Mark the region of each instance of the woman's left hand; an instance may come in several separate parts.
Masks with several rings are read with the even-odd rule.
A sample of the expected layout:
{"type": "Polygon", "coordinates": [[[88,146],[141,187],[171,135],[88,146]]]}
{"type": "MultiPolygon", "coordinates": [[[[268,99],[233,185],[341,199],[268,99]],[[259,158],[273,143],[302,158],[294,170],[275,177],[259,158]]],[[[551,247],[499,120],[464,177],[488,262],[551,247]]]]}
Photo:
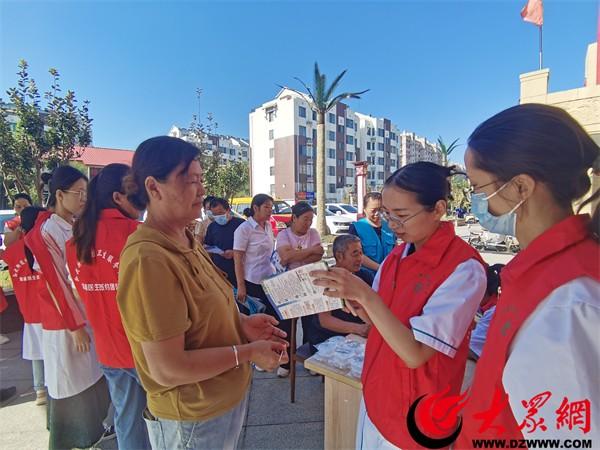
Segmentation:
{"type": "Polygon", "coordinates": [[[242,321],[242,328],[247,339],[251,342],[259,340],[269,340],[284,343],[286,343],[285,339],[288,335],[277,327],[279,322],[274,318],[265,314],[255,314],[248,316],[241,314],[242,321]]]}
{"type": "Polygon", "coordinates": [[[374,291],[361,279],[345,269],[339,268],[332,268],[331,270],[325,271],[323,270],[310,272],[310,276],[315,278],[312,284],[326,288],[324,295],[332,297],[353,300],[362,305],[374,291]]]}

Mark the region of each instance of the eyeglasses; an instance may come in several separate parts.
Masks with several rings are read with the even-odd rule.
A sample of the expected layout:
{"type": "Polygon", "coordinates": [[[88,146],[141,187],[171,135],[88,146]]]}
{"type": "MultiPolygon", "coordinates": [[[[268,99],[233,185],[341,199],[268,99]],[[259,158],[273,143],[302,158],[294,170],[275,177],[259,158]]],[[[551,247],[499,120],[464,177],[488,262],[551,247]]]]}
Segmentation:
{"type": "Polygon", "coordinates": [[[495,180],[480,186],[471,186],[471,188],[469,190],[469,194],[474,194],[476,190],[480,190],[484,188],[493,184],[497,183],[497,180],[495,180]]]}
{"type": "Polygon", "coordinates": [[[87,198],[87,192],[85,191],[77,191],[67,190],[63,190],[61,191],[67,193],[77,194],[79,195],[80,201],[85,202],[87,198]]]}
{"type": "Polygon", "coordinates": [[[418,212],[404,219],[402,219],[386,211],[382,211],[381,214],[382,217],[385,221],[393,223],[399,226],[405,227],[406,222],[407,222],[418,215],[425,211],[425,209],[423,209],[418,212]]]}

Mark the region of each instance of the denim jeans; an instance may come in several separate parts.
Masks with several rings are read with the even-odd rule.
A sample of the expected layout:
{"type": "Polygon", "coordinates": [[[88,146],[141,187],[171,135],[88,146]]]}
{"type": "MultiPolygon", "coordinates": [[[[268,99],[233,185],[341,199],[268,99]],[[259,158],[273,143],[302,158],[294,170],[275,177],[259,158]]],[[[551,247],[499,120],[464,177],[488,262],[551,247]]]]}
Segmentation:
{"type": "Polygon", "coordinates": [[[151,449],[146,427],[143,418],[143,413],[147,404],[145,391],[142,387],[135,369],[124,369],[102,366],[102,370],[107,380],[111,399],[115,409],[115,413],[114,420],[118,446],[119,450],[128,450],[151,449]]]}
{"type": "Polygon", "coordinates": [[[146,409],[144,416],[148,430],[153,450],[235,450],[242,428],[246,412],[248,400],[248,393],[243,400],[234,408],[220,416],[204,421],[179,421],[156,418],[146,409]]]}
{"type": "Polygon", "coordinates": [[[32,365],[33,387],[36,392],[45,388],[44,367],[43,360],[31,360],[32,365]]]}

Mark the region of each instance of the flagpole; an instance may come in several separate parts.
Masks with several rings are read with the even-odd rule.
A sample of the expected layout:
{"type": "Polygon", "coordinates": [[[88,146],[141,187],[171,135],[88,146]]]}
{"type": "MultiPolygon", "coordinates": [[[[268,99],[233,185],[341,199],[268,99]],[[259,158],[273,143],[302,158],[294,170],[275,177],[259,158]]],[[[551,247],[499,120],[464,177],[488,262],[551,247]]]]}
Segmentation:
{"type": "Polygon", "coordinates": [[[542,30],[543,26],[541,24],[539,27],[539,70],[542,70],[543,64],[543,43],[542,30]]]}

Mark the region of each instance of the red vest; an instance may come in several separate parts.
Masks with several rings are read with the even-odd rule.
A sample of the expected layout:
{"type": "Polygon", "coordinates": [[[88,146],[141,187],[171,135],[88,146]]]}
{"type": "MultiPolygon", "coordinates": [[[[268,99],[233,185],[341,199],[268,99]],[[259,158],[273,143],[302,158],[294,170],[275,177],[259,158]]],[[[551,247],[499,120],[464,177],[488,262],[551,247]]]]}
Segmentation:
{"type": "Polygon", "coordinates": [[[76,247],[71,239],[67,244],[67,261],[69,269],[78,292],[86,307],[87,318],[95,334],[96,349],[99,361],[106,366],[117,368],[133,368],[134,364],[130,346],[125,334],[116,300],[120,254],[130,234],[136,230],[139,224],[137,221],[127,218],[117,209],[108,209],[102,211],[97,227],[94,247],[91,264],[84,264],[77,260],[76,247]]]}
{"type": "Polygon", "coordinates": [[[77,317],[69,305],[69,301],[66,296],[73,294],[66,291],[71,289],[56,271],[55,264],[42,235],[42,226],[50,217],[53,213],[45,211],[38,214],[34,227],[29,231],[25,237],[25,244],[32,252],[41,269],[41,275],[47,287],[51,297],[45,301],[40,305],[42,309],[42,328],[49,330],[57,330],[64,329],[75,330],[81,328],[85,325],[85,321],[77,311],[77,317]]]}
{"type": "MultiPolygon", "coordinates": [[[[510,347],[514,337],[524,323],[541,302],[545,300],[552,291],[574,279],[585,276],[600,281],[599,245],[591,237],[588,231],[589,215],[579,215],[570,217],[555,225],[538,237],[525,249],[518,254],[502,271],[502,292],[487,335],[487,339],[477,366],[469,398],[463,414],[463,428],[455,449],[472,448],[472,439],[524,439],[508,402],[508,396],[502,383],[503,372],[510,353],[510,347]],[[481,429],[483,421],[473,416],[490,411],[495,394],[505,405],[485,428],[481,429]],[[502,434],[498,434],[498,426],[506,429],[502,434]]],[[[540,385],[540,392],[545,389],[540,385]]]]}
{"type": "MultiPolygon", "coordinates": [[[[421,367],[414,369],[408,368],[384,340],[376,328],[372,328],[367,342],[362,379],[364,400],[369,417],[384,437],[393,444],[403,449],[422,448],[410,436],[407,427],[407,416],[411,404],[422,395],[439,393],[449,387],[448,396],[459,394],[468,355],[469,331],[464,337],[453,359],[438,351],[421,367]]],[[[419,250],[401,259],[406,243],[395,249],[387,258],[382,270],[379,293],[384,302],[396,317],[410,329],[410,318],[421,315],[424,307],[431,296],[442,283],[454,272],[458,265],[470,259],[475,259],[484,264],[478,253],[460,238],[455,235],[453,224],[443,221],[439,228],[419,250]]]]}
{"type": "Polygon", "coordinates": [[[41,323],[40,299],[41,291],[46,290],[45,284],[41,278],[39,273],[30,268],[25,255],[25,245],[24,240],[20,239],[5,250],[2,255],[2,259],[7,263],[17,301],[25,323],[35,324],[36,323],[41,323]]]}

